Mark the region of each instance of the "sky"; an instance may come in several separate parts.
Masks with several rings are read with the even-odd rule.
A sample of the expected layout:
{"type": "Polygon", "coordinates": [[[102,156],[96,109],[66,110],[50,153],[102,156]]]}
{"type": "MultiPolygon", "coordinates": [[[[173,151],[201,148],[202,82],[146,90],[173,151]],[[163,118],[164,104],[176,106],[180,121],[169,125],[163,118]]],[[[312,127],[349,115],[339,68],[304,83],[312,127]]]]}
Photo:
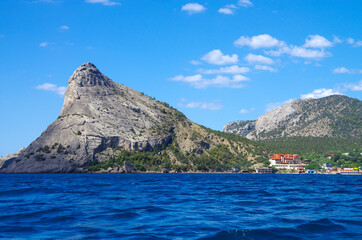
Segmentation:
{"type": "Polygon", "coordinates": [[[57,118],[61,110],[69,77],[82,63],[91,62],[103,73],[113,80],[169,104],[183,112],[191,121],[220,131],[226,123],[238,120],[252,120],[281,105],[298,98],[318,98],[334,94],[342,94],[361,100],[362,79],[362,1],[358,0],[224,0],[197,1],[174,0],[1,0],[0,8],[0,156],[15,152],[31,143],[57,118]]]}

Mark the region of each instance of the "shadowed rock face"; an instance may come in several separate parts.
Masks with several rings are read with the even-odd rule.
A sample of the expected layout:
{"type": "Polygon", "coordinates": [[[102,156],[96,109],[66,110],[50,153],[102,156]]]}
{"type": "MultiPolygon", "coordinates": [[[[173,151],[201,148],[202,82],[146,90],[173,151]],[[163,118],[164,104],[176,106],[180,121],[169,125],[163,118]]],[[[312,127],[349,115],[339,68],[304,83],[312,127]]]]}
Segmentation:
{"type": "Polygon", "coordinates": [[[129,150],[151,150],[157,146],[168,143],[172,139],[171,135],[173,128],[166,114],[160,111],[165,107],[160,103],[145,95],[120,84],[114,82],[104,75],[91,63],[85,63],[78,68],[69,79],[62,109],[58,118],[34,141],[25,149],[15,154],[9,155],[0,159],[0,172],[73,172],[80,171],[82,166],[86,166],[103,151],[118,147],[129,150]],[[163,125],[163,132],[159,129],[163,125]]]}
{"type": "Polygon", "coordinates": [[[361,137],[362,133],[361,125],[362,108],[362,104],[359,100],[340,95],[334,95],[318,99],[299,99],[295,100],[269,112],[253,121],[237,121],[225,125],[223,131],[236,134],[255,140],[277,138],[290,136],[313,137],[340,137],[344,138],[351,137],[361,137]]]}

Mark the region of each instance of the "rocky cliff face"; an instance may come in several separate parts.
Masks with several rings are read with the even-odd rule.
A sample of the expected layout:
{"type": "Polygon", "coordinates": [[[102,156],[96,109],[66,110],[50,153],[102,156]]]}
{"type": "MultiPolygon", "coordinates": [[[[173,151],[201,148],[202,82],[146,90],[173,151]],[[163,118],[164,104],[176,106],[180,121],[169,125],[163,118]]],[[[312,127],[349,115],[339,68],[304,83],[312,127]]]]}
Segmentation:
{"type": "MultiPolygon", "coordinates": [[[[0,158],[0,172],[7,173],[30,172],[81,172],[96,159],[101,162],[107,162],[109,157],[119,153],[114,149],[134,151],[153,151],[157,149],[163,149],[170,144],[177,142],[178,151],[184,154],[199,153],[225,141],[222,137],[208,132],[203,128],[187,119],[182,113],[164,103],[158,101],[123,85],[114,82],[104,75],[92,63],[87,63],[80,66],[69,79],[62,110],[59,116],[41,135],[26,148],[17,153],[0,158]]],[[[248,144],[239,142],[236,148],[229,150],[236,154],[244,149],[248,144]]],[[[165,150],[165,154],[173,163],[178,164],[177,156],[169,151],[165,150]]]]}
{"type": "Polygon", "coordinates": [[[340,137],[344,138],[351,137],[362,137],[362,131],[361,125],[362,119],[362,104],[359,100],[340,95],[331,96],[319,99],[302,99],[295,100],[267,113],[253,121],[237,121],[225,125],[223,131],[240,135],[255,140],[300,136],[305,137],[309,136],[314,137],[340,137]]]}

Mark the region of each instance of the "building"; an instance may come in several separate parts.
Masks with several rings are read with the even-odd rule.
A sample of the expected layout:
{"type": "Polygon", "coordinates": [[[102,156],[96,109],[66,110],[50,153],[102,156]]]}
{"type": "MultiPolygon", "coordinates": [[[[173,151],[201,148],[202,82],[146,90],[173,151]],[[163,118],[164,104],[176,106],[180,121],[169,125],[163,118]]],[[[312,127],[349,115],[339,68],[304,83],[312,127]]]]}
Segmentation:
{"type": "Polygon", "coordinates": [[[359,171],[358,168],[338,168],[337,172],[338,170],[338,174],[339,173],[343,175],[358,175],[362,174],[362,172],[359,171]]]}
{"type": "Polygon", "coordinates": [[[302,158],[299,156],[295,154],[291,155],[292,154],[276,154],[272,156],[270,156],[269,160],[271,163],[272,164],[301,164],[302,162],[302,158]]]}
{"type": "Polygon", "coordinates": [[[307,169],[306,172],[308,174],[316,174],[317,173],[316,169],[307,169]]]}
{"type": "Polygon", "coordinates": [[[273,173],[272,170],[272,168],[270,167],[261,167],[263,168],[258,168],[254,169],[256,170],[256,173],[261,173],[259,174],[264,173],[262,174],[269,173],[273,173]]]}
{"type": "Polygon", "coordinates": [[[239,172],[239,168],[238,167],[234,167],[230,169],[232,170],[231,171],[235,173],[239,172]]]}
{"type": "MultiPolygon", "coordinates": [[[[298,167],[304,167],[306,163],[305,162],[301,157],[295,154],[276,154],[274,155],[269,157],[270,167],[281,168],[297,170],[300,168],[298,167]]],[[[308,163],[308,160],[310,163],[310,160],[306,159],[308,163]]]]}

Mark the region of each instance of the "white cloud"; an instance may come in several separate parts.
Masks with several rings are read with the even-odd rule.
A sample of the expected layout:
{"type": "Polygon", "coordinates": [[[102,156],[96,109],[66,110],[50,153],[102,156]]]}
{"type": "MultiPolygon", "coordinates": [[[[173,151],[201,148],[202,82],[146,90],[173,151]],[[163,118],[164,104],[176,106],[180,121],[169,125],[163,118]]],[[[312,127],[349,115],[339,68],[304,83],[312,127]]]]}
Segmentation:
{"type": "Polygon", "coordinates": [[[341,68],[335,68],[333,71],[333,73],[341,74],[348,73],[352,73],[352,71],[344,67],[339,67],[341,68]]]}
{"type": "Polygon", "coordinates": [[[189,14],[193,14],[202,12],[206,10],[206,9],[203,5],[196,3],[189,3],[187,4],[183,6],[182,6],[181,10],[184,11],[185,11],[189,14]]]}
{"type": "Polygon", "coordinates": [[[355,45],[355,47],[359,47],[362,46],[362,41],[357,41],[355,45]]]}
{"type": "Polygon", "coordinates": [[[273,56],[279,56],[283,54],[287,54],[296,57],[316,59],[319,59],[330,56],[332,54],[323,50],[326,46],[327,47],[333,46],[333,43],[323,37],[319,35],[310,35],[306,40],[305,44],[302,46],[287,45],[284,41],[281,41],[273,37],[268,34],[263,34],[250,37],[242,36],[234,42],[234,45],[241,47],[244,46],[248,46],[253,49],[266,48],[275,48],[264,53],[273,56]],[[309,49],[311,48],[323,48],[321,49],[309,49]]]}
{"type": "Polygon", "coordinates": [[[271,58],[265,57],[261,55],[257,55],[250,53],[244,58],[248,63],[256,64],[254,63],[269,64],[273,64],[274,62],[271,58]]]}
{"type": "Polygon", "coordinates": [[[211,102],[201,101],[192,101],[188,102],[184,99],[182,99],[182,102],[178,104],[180,107],[191,108],[196,108],[210,110],[219,110],[223,108],[223,105],[219,103],[221,102],[214,100],[216,101],[211,102]]]}
{"type": "Polygon", "coordinates": [[[233,4],[230,4],[225,6],[226,8],[237,9],[238,7],[233,4]]]}
{"type": "Polygon", "coordinates": [[[308,49],[303,47],[294,46],[290,45],[291,46],[286,46],[282,47],[277,50],[268,51],[264,52],[272,56],[279,56],[283,54],[287,54],[292,56],[304,58],[319,59],[330,56],[332,54],[323,50],[308,49]]]}
{"type": "Polygon", "coordinates": [[[203,64],[199,61],[195,60],[192,60],[188,63],[191,63],[193,65],[198,65],[203,64]]]}
{"type": "Polygon", "coordinates": [[[277,72],[277,70],[269,66],[261,65],[255,65],[254,67],[256,70],[260,70],[273,72],[277,72]]]}
{"type": "Polygon", "coordinates": [[[309,38],[307,38],[305,42],[304,47],[309,48],[324,48],[333,46],[333,43],[328,40],[322,36],[318,35],[310,35],[309,38]]]}
{"type": "Polygon", "coordinates": [[[4,38],[6,36],[4,34],[0,34],[0,38],[4,38]]]}
{"type": "Polygon", "coordinates": [[[338,44],[338,43],[342,43],[343,41],[339,38],[337,36],[333,36],[333,43],[338,44]]]}
{"type": "Polygon", "coordinates": [[[69,26],[65,25],[60,26],[60,29],[63,30],[69,30],[70,29],[69,26]]]}
{"type": "Polygon", "coordinates": [[[254,36],[250,38],[251,37],[242,36],[234,42],[234,45],[239,46],[248,46],[254,49],[263,48],[271,48],[285,45],[285,43],[267,34],[262,34],[260,35],[254,36]]]}
{"type": "Polygon", "coordinates": [[[238,0],[238,5],[244,7],[248,7],[253,6],[252,2],[249,0],[238,0]]]}
{"type": "Polygon", "coordinates": [[[353,45],[354,47],[358,47],[362,46],[362,41],[361,40],[357,41],[356,41],[352,38],[348,38],[347,41],[347,43],[353,45]]]}
{"type": "Polygon", "coordinates": [[[239,112],[239,113],[244,114],[250,113],[251,112],[255,110],[256,109],[252,108],[250,109],[241,109],[239,112]]]}
{"type": "Polygon", "coordinates": [[[232,78],[220,75],[218,75],[214,78],[205,78],[200,74],[195,74],[197,75],[187,76],[179,75],[170,79],[170,80],[175,81],[177,81],[187,83],[193,87],[198,88],[206,88],[210,86],[214,87],[233,88],[241,88],[245,86],[245,85],[240,82],[248,81],[250,79],[242,75],[234,75],[232,78]]]}
{"type": "Polygon", "coordinates": [[[90,3],[98,3],[102,4],[106,6],[109,6],[122,5],[118,2],[107,0],[85,0],[85,2],[90,3]]]}
{"type": "Polygon", "coordinates": [[[251,70],[247,67],[240,67],[236,65],[232,65],[234,66],[224,67],[222,67],[218,69],[198,69],[199,72],[205,74],[237,74],[246,73],[250,71],[251,70]]]}
{"type": "Polygon", "coordinates": [[[49,44],[49,42],[42,42],[41,44],[40,42],[40,47],[47,47],[49,44]]]}
{"type": "Polygon", "coordinates": [[[352,38],[347,38],[347,43],[350,44],[354,44],[355,40],[352,38]]]}
{"type": "Polygon", "coordinates": [[[292,101],[294,99],[290,99],[282,102],[276,102],[267,104],[266,107],[265,112],[269,112],[275,109],[288,103],[292,101]]]}
{"type": "Polygon", "coordinates": [[[204,61],[210,64],[220,65],[233,64],[238,62],[238,55],[234,54],[230,56],[231,55],[223,55],[223,53],[218,49],[214,50],[213,50],[208,53],[201,58],[204,61]]]}
{"type": "Polygon", "coordinates": [[[362,91],[362,80],[357,83],[355,84],[350,83],[352,84],[346,84],[344,85],[346,89],[354,91],[362,91]]]}
{"type": "Polygon", "coordinates": [[[315,90],[311,93],[301,95],[302,100],[303,99],[312,98],[319,98],[326,97],[331,95],[340,94],[342,94],[337,91],[332,89],[328,89],[322,88],[321,89],[317,89],[315,90]]]}
{"type": "Polygon", "coordinates": [[[40,90],[49,91],[53,92],[59,95],[63,96],[66,90],[66,88],[67,87],[61,86],[58,87],[57,85],[49,83],[44,83],[44,84],[36,86],[35,88],[40,90]]]}
{"type": "Polygon", "coordinates": [[[325,52],[322,50],[314,50],[308,49],[301,47],[293,46],[295,47],[289,48],[290,49],[286,52],[288,53],[292,56],[304,58],[323,58],[330,55],[330,53],[326,52],[325,52]]]}
{"type": "Polygon", "coordinates": [[[219,13],[227,15],[231,15],[234,14],[233,10],[229,8],[220,8],[218,11],[219,13]]]}

